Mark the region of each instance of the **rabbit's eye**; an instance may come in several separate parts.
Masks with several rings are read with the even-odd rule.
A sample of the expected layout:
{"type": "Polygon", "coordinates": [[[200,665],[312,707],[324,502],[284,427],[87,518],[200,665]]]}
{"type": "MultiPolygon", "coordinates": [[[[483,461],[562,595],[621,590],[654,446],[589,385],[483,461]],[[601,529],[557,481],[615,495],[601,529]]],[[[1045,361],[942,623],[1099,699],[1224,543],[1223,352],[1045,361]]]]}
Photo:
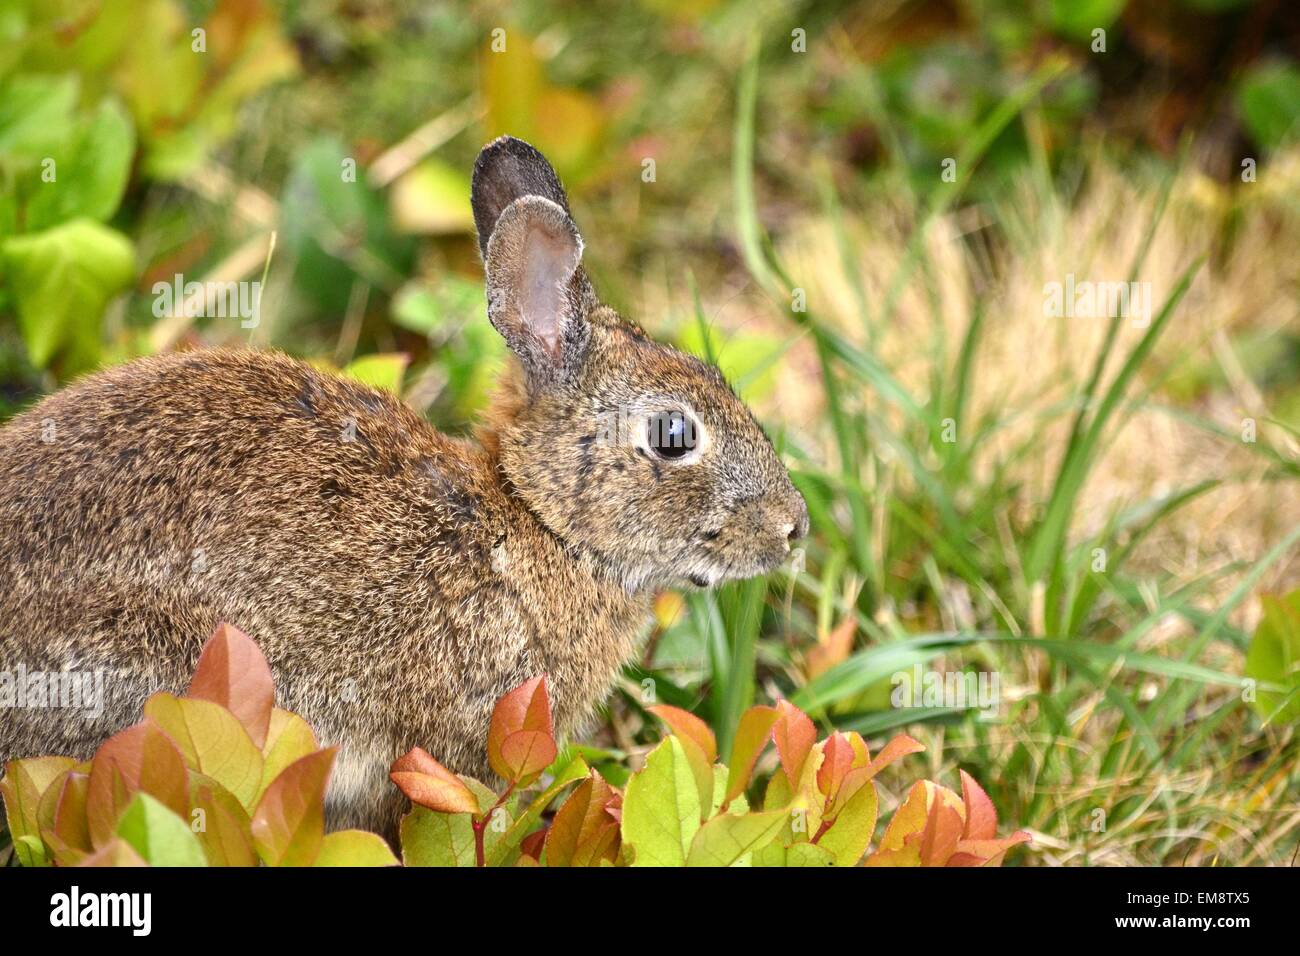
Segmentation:
{"type": "Polygon", "coordinates": [[[692,419],[679,411],[658,412],[649,419],[647,433],[649,447],[658,457],[668,460],[676,460],[682,458],[697,446],[697,426],[692,419]]]}

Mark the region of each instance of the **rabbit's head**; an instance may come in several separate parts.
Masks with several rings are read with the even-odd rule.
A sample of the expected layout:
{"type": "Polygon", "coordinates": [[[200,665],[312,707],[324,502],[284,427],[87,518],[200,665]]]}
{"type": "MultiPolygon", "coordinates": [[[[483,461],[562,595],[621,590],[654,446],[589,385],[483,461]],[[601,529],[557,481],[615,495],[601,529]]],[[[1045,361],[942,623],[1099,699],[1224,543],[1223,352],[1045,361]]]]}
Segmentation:
{"type": "Polygon", "coordinates": [[[713,366],[651,339],[598,301],[581,265],[583,245],[555,171],[538,151],[522,141],[503,136],[483,149],[474,168],[472,204],[485,266],[489,318],[517,358],[494,407],[489,437],[497,445],[503,477],[550,531],[572,548],[587,552],[630,589],[687,583],[702,587],[767,572],[783,561],[793,541],[808,532],[808,509],[758,423],[713,366]]]}

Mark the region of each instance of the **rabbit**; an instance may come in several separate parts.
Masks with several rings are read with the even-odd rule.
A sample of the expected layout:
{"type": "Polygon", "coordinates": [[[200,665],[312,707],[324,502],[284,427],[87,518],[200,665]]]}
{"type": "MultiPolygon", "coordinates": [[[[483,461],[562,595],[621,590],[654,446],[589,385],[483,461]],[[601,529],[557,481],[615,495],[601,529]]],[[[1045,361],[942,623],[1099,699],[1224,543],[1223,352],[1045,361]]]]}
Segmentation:
{"type": "Polygon", "coordinates": [[[492,780],[484,752],[492,709],[502,695],[535,675],[546,674],[557,736],[579,736],[650,629],[652,598],[662,588],[703,588],[772,571],[808,529],[808,508],[761,428],[715,367],[652,339],[598,300],[582,266],[583,244],[558,177],[543,155],[522,140],[503,136],[484,147],[473,168],[472,209],[485,271],[488,319],[509,346],[508,366],[473,439],[443,435],[399,399],[270,350],[206,349],[143,358],[90,375],[53,394],[0,429],[0,670],[102,672],[103,698],[95,708],[12,709],[0,716],[0,760],[55,752],[86,759],[106,736],[139,718],[144,700],[158,689],[183,692],[205,638],[223,621],[254,637],[272,666],[278,705],[298,711],[338,753],[325,802],[330,828],[359,827],[394,837],[406,800],[387,777],[393,759],[418,744],[456,772],[492,780]]]}

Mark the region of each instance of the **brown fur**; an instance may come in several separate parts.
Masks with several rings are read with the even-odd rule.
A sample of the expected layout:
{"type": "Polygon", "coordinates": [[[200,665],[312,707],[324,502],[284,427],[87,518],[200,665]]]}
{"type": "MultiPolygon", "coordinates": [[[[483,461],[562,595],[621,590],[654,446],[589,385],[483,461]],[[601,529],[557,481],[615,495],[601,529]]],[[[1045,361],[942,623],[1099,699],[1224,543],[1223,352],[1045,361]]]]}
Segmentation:
{"type": "Polygon", "coordinates": [[[475,207],[487,263],[490,316],[518,354],[476,443],[443,436],[397,399],[270,352],[207,350],[138,360],[74,383],[0,429],[0,669],[105,671],[104,713],[96,720],[70,709],[14,709],[0,720],[0,760],[51,752],[87,757],[104,737],[139,717],[144,698],[157,689],[183,690],[205,637],[224,620],[255,637],[273,667],[279,704],[303,713],[325,743],[342,745],[329,794],[330,824],[392,831],[404,802],[385,774],[392,759],[417,744],[458,771],[487,777],[484,744],[491,708],[502,694],[535,674],[547,673],[558,733],[580,733],[642,637],[654,588],[692,582],[703,585],[764,572],[782,560],[790,538],[806,531],[806,509],[760,429],[713,368],[646,338],[597,302],[577,261],[582,248],[562,197],[520,190],[560,188],[547,164],[527,145],[504,139],[488,147],[476,168],[475,207]],[[631,407],[633,421],[666,402],[691,408],[710,437],[705,453],[689,464],[656,460],[646,449],[602,439],[604,415],[631,407]]]}

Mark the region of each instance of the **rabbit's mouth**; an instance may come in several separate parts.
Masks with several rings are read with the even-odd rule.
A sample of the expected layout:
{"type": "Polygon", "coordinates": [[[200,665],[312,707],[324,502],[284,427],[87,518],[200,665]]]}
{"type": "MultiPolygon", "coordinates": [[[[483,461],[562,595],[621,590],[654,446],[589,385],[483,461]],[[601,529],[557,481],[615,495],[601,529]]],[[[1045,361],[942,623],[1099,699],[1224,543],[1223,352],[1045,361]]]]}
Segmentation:
{"type": "Polygon", "coordinates": [[[744,561],[709,561],[705,568],[698,570],[691,570],[684,575],[685,580],[697,588],[707,589],[728,581],[741,580],[769,573],[781,565],[789,553],[771,551],[744,561]]]}

